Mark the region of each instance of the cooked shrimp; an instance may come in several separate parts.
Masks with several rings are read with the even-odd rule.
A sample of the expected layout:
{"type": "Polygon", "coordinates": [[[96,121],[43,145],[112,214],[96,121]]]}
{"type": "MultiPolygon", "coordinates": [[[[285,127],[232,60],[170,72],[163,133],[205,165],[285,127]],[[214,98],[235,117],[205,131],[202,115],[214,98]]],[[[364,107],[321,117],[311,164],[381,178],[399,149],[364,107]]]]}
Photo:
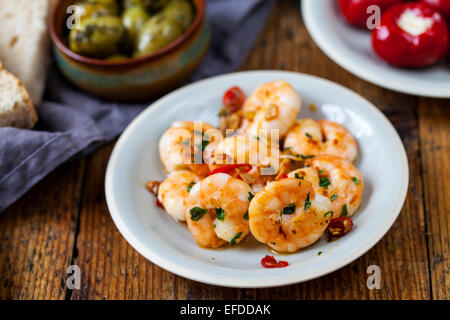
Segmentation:
{"type": "Polygon", "coordinates": [[[206,132],[211,136],[216,132],[221,135],[220,131],[209,124],[202,122],[182,121],[178,121],[173,123],[171,127],[164,133],[159,142],[159,151],[161,160],[168,172],[173,172],[177,170],[188,169],[190,164],[197,163],[201,164],[201,155],[199,161],[193,161],[197,154],[201,153],[208,142],[205,136],[206,132]]]}
{"type": "Polygon", "coordinates": [[[318,171],[316,168],[310,167],[305,167],[293,171],[288,174],[288,178],[295,178],[309,182],[313,187],[316,193],[321,193],[321,189],[319,187],[320,181],[318,171]]]}
{"type": "Polygon", "coordinates": [[[250,188],[248,184],[227,174],[219,173],[208,177],[193,186],[186,201],[186,219],[189,230],[199,246],[209,248],[215,248],[223,246],[227,242],[233,245],[238,243],[244,239],[249,232],[248,217],[249,196],[250,188]]]}
{"type": "Polygon", "coordinates": [[[249,220],[251,233],[259,241],[266,244],[278,252],[294,252],[310,245],[317,241],[326,229],[329,221],[328,213],[331,211],[331,203],[329,199],[315,192],[311,184],[306,181],[300,181],[294,178],[290,178],[268,183],[264,189],[256,194],[250,203],[249,212],[249,220]]]}
{"type": "Polygon", "coordinates": [[[347,129],[341,125],[327,120],[320,120],[316,121],[308,118],[299,120],[294,125],[289,131],[286,136],[284,144],[284,149],[290,149],[292,152],[303,155],[334,155],[339,156],[352,162],[356,159],[358,152],[358,146],[356,141],[352,134],[347,129]]]}
{"type": "Polygon", "coordinates": [[[299,95],[291,85],[285,81],[280,80],[264,84],[256,89],[248,98],[245,102],[243,108],[244,118],[243,128],[248,134],[256,136],[265,135],[269,135],[271,129],[278,129],[280,139],[284,136],[295,121],[301,108],[301,99],[299,95]],[[263,133],[265,129],[267,132],[263,133]]]}
{"type": "Polygon", "coordinates": [[[364,187],[363,179],[360,173],[352,163],[344,159],[334,156],[317,156],[308,161],[310,167],[299,169],[288,174],[288,178],[296,178],[310,182],[313,186],[315,192],[327,197],[331,200],[333,214],[329,218],[334,217],[338,217],[342,215],[351,217],[356,213],[360,206],[362,199],[362,195],[364,187]]]}
{"type": "Polygon", "coordinates": [[[185,214],[186,209],[185,202],[190,190],[194,184],[200,181],[200,179],[197,175],[190,171],[185,170],[181,170],[170,173],[164,181],[159,186],[158,193],[158,200],[163,204],[164,208],[169,215],[175,219],[181,221],[186,221],[185,214]]]}

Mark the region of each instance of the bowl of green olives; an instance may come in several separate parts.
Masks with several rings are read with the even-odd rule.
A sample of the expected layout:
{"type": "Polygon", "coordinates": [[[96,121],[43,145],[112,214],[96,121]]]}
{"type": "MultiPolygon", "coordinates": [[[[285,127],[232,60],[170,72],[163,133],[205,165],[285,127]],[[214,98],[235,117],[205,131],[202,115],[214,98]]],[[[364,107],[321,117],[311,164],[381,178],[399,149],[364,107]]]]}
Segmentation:
{"type": "Polygon", "coordinates": [[[143,101],[173,89],[190,75],[200,63],[207,51],[210,41],[210,29],[205,17],[206,0],[60,0],[55,3],[50,19],[49,27],[56,64],[67,79],[80,88],[103,99],[128,102],[143,101]]]}

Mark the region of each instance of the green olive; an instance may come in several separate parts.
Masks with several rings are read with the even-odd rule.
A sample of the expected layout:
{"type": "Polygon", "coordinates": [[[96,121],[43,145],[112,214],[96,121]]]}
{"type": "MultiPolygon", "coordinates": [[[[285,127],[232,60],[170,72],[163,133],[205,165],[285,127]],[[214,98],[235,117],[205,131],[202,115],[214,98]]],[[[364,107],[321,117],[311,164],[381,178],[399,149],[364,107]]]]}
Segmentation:
{"type": "Polygon", "coordinates": [[[182,30],[183,31],[187,30],[192,23],[194,18],[194,14],[192,6],[188,0],[173,0],[163,9],[162,14],[179,25],[182,30]]]}
{"type": "Polygon", "coordinates": [[[77,5],[80,10],[81,11],[77,11],[77,14],[79,14],[79,20],[80,22],[87,18],[94,17],[96,17],[106,15],[115,15],[115,12],[108,6],[103,5],[100,3],[92,3],[78,2],[74,4],[77,5]]]}
{"type": "Polygon", "coordinates": [[[181,29],[178,25],[173,23],[164,16],[159,14],[150,18],[144,25],[141,29],[138,35],[137,42],[137,47],[134,54],[136,57],[145,55],[153,53],[161,49],[169,44],[179,37],[182,33],[181,29]]]}
{"type": "Polygon", "coordinates": [[[169,1],[170,0],[124,0],[124,8],[127,8],[135,6],[140,6],[146,9],[147,10],[156,11],[164,7],[169,1]]]}
{"type": "Polygon", "coordinates": [[[82,21],[79,26],[71,30],[69,36],[69,42],[70,48],[73,52],[91,57],[104,58],[117,52],[121,41],[125,33],[125,30],[119,17],[111,16],[101,16],[94,18],[88,18],[82,21]]]}
{"type": "Polygon", "coordinates": [[[134,48],[136,42],[137,34],[144,24],[150,17],[146,10],[139,6],[134,6],[124,10],[122,14],[122,22],[127,32],[127,41],[132,48],[134,48]]]}
{"type": "Polygon", "coordinates": [[[111,11],[113,15],[118,15],[120,10],[119,11],[119,6],[116,0],[86,0],[82,1],[84,2],[95,5],[100,5],[106,7],[111,11]]]}
{"type": "Polygon", "coordinates": [[[129,57],[123,54],[115,54],[110,56],[105,60],[110,61],[122,61],[128,59],[129,59],[129,57]]]}

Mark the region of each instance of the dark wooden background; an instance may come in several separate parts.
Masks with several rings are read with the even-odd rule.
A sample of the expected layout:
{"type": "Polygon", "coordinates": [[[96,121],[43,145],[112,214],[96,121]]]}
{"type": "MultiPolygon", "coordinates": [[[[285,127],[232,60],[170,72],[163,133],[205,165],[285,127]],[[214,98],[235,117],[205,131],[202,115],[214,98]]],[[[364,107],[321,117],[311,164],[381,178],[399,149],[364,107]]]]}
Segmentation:
{"type": "Polygon", "coordinates": [[[334,63],[320,51],[309,35],[301,18],[298,1],[280,0],[274,8],[250,55],[240,70],[270,69],[289,70],[307,73],[330,79],[357,92],[379,107],[395,126],[405,145],[409,161],[410,178],[408,195],[400,216],[386,236],[369,252],[346,267],[322,278],[304,283],[285,287],[266,289],[231,289],[202,284],[176,276],[149,262],[128,245],[111,220],[105,201],[104,190],[105,168],[114,143],[108,145],[87,157],[61,166],[31,190],[21,199],[0,215],[0,298],[5,299],[317,299],[450,299],[449,231],[450,227],[450,100],[429,99],[397,93],[375,86],[352,75],[334,63]],[[79,265],[82,273],[81,290],[70,290],[65,287],[66,269],[71,264],[79,265]],[[373,264],[380,265],[382,278],[380,290],[368,290],[366,268],[373,264]]]}

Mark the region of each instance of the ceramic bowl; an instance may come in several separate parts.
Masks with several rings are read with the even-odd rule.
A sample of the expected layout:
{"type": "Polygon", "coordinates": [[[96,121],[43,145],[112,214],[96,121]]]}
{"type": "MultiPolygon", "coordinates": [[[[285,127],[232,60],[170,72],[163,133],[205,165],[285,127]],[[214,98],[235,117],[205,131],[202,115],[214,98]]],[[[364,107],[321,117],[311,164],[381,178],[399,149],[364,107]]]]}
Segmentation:
{"type": "Polygon", "coordinates": [[[178,39],[159,51],[155,53],[137,58],[132,58],[121,61],[108,61],[90,58],[72,52],[67,46],[66,33],[67,8],[74,3],[74,0],[62,0],[56,2],[50,16],[49,27],[56,64],[67,79],[80,88],[94,95],[108,100],[125,101],[142,101],[170,90],[189,76],[197,67],[207,51],[210,41],[210,29],[205,17],[206,0],[193,0],[192,2],[195,7],[196,15],[192,24],[186,32],[178,39]]]}

